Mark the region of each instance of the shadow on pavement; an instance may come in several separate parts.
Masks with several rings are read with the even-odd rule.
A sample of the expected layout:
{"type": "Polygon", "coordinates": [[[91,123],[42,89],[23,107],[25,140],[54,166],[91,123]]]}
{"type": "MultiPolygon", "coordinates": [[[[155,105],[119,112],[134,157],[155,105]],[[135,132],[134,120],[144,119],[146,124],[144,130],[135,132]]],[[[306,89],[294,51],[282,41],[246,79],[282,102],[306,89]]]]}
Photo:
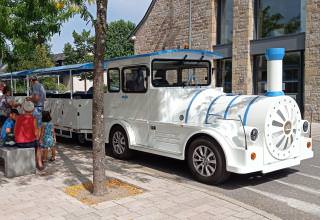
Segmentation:
{"type": "MultiPolygon", "coordinates": [[[[156,172],[158,177],[160,176],[173,180],[177,182],[184,182],[195,181],[191,175],[188,167],[187,162],[165,157],[142,152],[135,152],[134,157],[128,163],[137,165],[152,169],[160,172],[156,172]]],[[[291,174],[298,172],[299,171],[291,168],[285,169],[266,174],[258,173],[245,174],[241,175],[237,174],[231,174],[230,178],[223,184],[216,187],[228,190],[232,190],[248,186],[252,186],[261,184],[272,181],[275,179],[281,179],[286,177],[291,174]]],[[[114,170],[114,166],[110,163],[106,164],[108,168],[113,170],[113,171],[123,173],[120,167],[114,170]]],[[[111,156],[110,150],[107,150],[107,155],[111,156]]]]}

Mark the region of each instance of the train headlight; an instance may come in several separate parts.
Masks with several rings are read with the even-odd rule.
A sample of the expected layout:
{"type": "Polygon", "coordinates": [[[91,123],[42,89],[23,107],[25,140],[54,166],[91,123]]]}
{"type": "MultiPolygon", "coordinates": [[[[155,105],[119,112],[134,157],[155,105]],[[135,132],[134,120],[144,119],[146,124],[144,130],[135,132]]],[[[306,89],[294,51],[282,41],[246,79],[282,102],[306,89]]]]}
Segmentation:
{"type": "Polygon", "coordinates": [[[252,141],[256,141],[258,137],[258,130],[255,128],[251,130],[250,134],[250,138],[252,141]]]}
{"type": "Polygon", "coordinates": [[[309,129],[310,125],[308,121],[303,121],[302,128],[303,132],[306,133],[310,130],[309,129]]]}

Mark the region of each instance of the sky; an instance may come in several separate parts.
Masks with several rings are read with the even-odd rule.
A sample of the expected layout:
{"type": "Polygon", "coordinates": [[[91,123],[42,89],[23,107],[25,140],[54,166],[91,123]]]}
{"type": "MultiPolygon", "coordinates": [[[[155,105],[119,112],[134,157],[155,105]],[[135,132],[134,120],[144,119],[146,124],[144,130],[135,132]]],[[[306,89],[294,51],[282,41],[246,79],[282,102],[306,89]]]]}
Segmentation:
{"type": "MultiPolygon", "coordinates": [[[[120,19],[132,21],[136,24],[138,24],[144,15],[148,8],[152,0],[108,0],[108,9],[107,18],[108,22],[118,20],[120,19]]],[[[83,29],[88,30],[92,30],[93,33],[93,28],[91,23],[87,24],[86,22],[81,19],[79,15],[76,15],[67,22],[63,24],[60,34],[55,34],[52,38],[50,43],[52,47],[51,49],[54,54],[63,52],[64,44],[70,42],[68,43],[73,43],[72,33],[75,29],[76,32],[82,32],[83,29]]],[[[89,6],[89,11],[93,14],[95,14],[95,5],[89,6]]]]}

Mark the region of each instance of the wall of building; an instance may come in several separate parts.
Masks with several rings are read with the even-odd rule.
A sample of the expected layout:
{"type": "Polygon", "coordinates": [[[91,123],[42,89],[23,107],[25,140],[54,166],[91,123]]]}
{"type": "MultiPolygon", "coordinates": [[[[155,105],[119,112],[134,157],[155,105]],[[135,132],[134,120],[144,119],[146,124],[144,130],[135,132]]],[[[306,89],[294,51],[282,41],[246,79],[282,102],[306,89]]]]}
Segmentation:
{"type": "Polygon", "coordinates": [[[320,0],[307,0],[307,12],[306,23],[307,21],[306,29],[305,52],[305,65],[304,78],[305,84],[304,89],[305,111],[305,117],[310,120],[312,112],[314,121],[320,121],[320,70],[319,66],[320,62],[320,8],[320,0]]]}
{"type": "MultiPolygon", "coordinates": [[[[148,17],[135,34],[135,53],[139,54],[166,49],[179,48],[184,48],[185,45],[188,45],[189,39],[189,0],[156,0],[156,1],[148,17]]],[[[215,14],[215,1],[209,0],[192,0],[192,42],[191,49],[202,49],[211,50],[214,43],[215,45],[216,28],[215,19],[211,19],[216,16],[215,14]]]]}
{"type": "Polygon", "coordinates": [[[254,25],[253,6],[254,5],[253,0],[249,0],[245,1],[241,0],[234,0],[233,11],[233,29],[232,60],[232,85],[234,93],[248,94],[252,94],[253,90],[252,73],[252,66],[250,51],[250,42],[253,38],[254,25]]]}

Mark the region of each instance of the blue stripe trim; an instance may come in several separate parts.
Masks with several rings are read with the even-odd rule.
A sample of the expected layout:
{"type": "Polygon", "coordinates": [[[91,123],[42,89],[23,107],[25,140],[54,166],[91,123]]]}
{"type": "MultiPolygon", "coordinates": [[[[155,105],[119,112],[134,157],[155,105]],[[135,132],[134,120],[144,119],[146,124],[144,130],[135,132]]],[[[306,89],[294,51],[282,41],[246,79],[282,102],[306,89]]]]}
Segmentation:
{"type": "Polygon", "coordinates": [[[283,60],[285,53],[285,48],[268,48],[267,47],[265,56],[267,60],[268,61],[279,60],[283,60]]]}
{"type": "Polygon", "coordinates": [[[213,99],[208,108],[205,120],[205,124],[208,124],[208,120],[210,112],[212,107],[215,103],[220,97],[224,96],[225,95],[221,95],[219,96],[214,99],[213,99]]]}
{"type": "Polygon", "coordinates": [[[207,90],[200,90],[196,92],[190,102],[186,111],[185,119],[185,123],[188,123],[188,117],[190,109],[193,103],[196,98],[201,92],[205,91],[207,90]]]}
{"type": "Polygon", "coordinates": [[[266,91],[265,96],[272,97],[280,96],[284,96],[284,92],[282,91],[269,91],[271,92],[267,92],[266,91]]]}
{"type": "Polygon", "coordinates": [[[246,109],[243,120],[245,127],[247,124],[247,118],[250,108],[252,105],[260,96],[257,96],[251,100],[246,109]]]}
{"type": "Polygon", "coordinates": [[[231,107],[231,106],[236,99],[240,97],[239,95],[237,96],[235,96],[229,103],[225,111],[224,115],[224,119],[226,119],[228,114],[228,112],[231,107]]]}

